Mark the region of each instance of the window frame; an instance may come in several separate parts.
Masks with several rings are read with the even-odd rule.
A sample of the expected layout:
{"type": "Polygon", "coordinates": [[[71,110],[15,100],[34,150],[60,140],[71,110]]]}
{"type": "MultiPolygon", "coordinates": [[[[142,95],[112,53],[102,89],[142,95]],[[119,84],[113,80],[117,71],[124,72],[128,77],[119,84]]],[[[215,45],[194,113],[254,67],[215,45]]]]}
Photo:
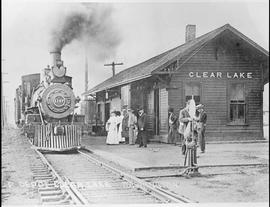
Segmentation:
{"type": "Polygon", "coordinates": [[[237,82],[233,81],[228,81],[227,84],[227,125],[230,126],[248,126],[248,101],[246,91],[246,83],[238,80],[237,82]],[[238,122],[239,123],[231,121],[230,115],[231,111],[231,106],[232,104],[239,105],[244,105],[244,123],[238,122]],[[244,103],[239,102],[242,100],[237,100],[237,102],[235,103],[231,103],[231,101],[230,97],[232,89],[232,85],[236,85],[234,84],[241,84],[243,85],[244,103]]]}
{"type": "MultiPolygon", "coordinates": [[[[198,85],[199,87],[199,93],[200,99],[199,103],[202,103],[203,100],[202,99],[203,95],[202,97],[202,83],[198,81],[183,81],[183,96],[184,94],[183,102],[183,106],[185,106],[186,100],[186,91],[185,89],[186,85],[190,84],[194,85],[198,85]]],[[[196,104],[198,104],[197,102],[196,104]]]]}

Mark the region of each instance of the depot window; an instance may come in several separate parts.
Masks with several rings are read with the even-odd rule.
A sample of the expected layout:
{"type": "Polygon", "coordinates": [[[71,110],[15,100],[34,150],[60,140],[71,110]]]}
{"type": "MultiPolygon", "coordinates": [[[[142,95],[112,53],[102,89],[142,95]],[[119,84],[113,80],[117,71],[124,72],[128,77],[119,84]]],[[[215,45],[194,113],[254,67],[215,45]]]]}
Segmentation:
{"type": "Polygon", "coordinates": [[[229,118],[229,124],[235,125],[239,125],[246,124],[246,108],[245,89],[245,85],[242,83],[231,83],[229,89],[229,115],[228,120],[229,118]]]}
{"type": "Polygon", "coordinates": [[[195,83],[189,82],[191,83],[186,83],[185,86],[184,91],[185,89],[185,101],[192,99],[192,95],[195,101],[196,105],[200,103],[201,99],[201,94],[200,96],[201,90],[200,83],[195,83]]]}

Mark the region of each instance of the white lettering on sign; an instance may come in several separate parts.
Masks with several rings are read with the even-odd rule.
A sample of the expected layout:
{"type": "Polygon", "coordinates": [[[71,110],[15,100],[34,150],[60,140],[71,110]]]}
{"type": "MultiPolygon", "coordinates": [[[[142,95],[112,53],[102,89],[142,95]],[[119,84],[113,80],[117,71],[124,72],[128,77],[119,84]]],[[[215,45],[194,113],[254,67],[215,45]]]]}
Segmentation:
{"type": "Polygon", "coordinates": [[[238,74],[236,73],[234,73],[233,78],[238,78],[238,74]]]}
{"type": "MultiPolygon", "coordinates": [[[[207,72],[203,71],[205,72],[189,72],[189,77],[192,78],[222,78],[223,76],[223,73],[221,72],[207,72]]],[[[235,73],[226,72],[226,74],[224,74],[224,78],[225,77],[229,79],[249,79],[253,78],[252,76],[252,72],[244,73],[246,72],[233,72],[235,73]]]]}
{"type": "Polygon", "coordinates": [[[214,77],[215,79],[215,74],[212,72],[210,76],[210,77],[214,77]]]}
{"type": "Polygon", "coordinates": [[[194,77],[194,73],[192,72],[190,72],[189,75],[189,77],[194,77]]]}

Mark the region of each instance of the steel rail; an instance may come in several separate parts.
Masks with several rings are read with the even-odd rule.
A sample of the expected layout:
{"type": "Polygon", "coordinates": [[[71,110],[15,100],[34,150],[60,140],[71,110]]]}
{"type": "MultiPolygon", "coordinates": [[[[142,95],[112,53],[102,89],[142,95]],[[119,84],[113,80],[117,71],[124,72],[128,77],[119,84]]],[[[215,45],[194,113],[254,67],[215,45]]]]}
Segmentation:
{"type": "Polygon", "coordinates": [[[116,174],[123,178],[128,182],[131,182],[137,184],[146,192],[151,194],[155,197],[162,200],[166,200],[164,201],[168,203],[174,202],[172,203],[198,203],[195,201],[193,201],[185,197],[181,196],[180,196],[169,191],[165,190],[160,187],[150,184],[132,175],[126,173],[107,164],[85,153],[80,150],[78,150],[79,153],[84,156],[90,161],[95,163],[116,174]]]}
{"type": "Polygon", "coordinates": [[[64,189],[68,194],[74,202],[76,206],[77,205],[87,205],[89,204],[87,200],[84,197],[76,188],[68,179],[64,177],[65,181],[61,178],[61,177],[56,171],[43,154],[36,149],[34,147],[34,149],[38,155],[39,155],[42,160],[48,167],[53,173],[56,177],[57,178],[61,188],[65,188],[64,189]]]}

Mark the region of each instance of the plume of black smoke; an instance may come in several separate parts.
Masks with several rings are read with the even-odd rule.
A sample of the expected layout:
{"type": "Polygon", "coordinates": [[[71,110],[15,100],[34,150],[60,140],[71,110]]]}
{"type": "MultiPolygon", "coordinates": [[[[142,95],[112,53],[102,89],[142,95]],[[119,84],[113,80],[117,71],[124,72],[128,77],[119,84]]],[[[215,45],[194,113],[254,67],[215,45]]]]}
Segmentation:
{"type": "Polygon", "coordinates": [[[52,44],[51,50],[56,51],[61,51],[66,45],[70,43],[74,40],[78,40],[82,42],[87,49],[91,44],[97,51],[97,58],[104,58],[107,54],[114,53],[115,48],[119,44],[121,39],[117,30],[114,25],[112,18],[112,8],[108,6],[89,3],[87,4],[80,4],[77,8],[70,11],[62,17],[61,22],[53,29],[52,33],[51,46],[52,44]]]}

